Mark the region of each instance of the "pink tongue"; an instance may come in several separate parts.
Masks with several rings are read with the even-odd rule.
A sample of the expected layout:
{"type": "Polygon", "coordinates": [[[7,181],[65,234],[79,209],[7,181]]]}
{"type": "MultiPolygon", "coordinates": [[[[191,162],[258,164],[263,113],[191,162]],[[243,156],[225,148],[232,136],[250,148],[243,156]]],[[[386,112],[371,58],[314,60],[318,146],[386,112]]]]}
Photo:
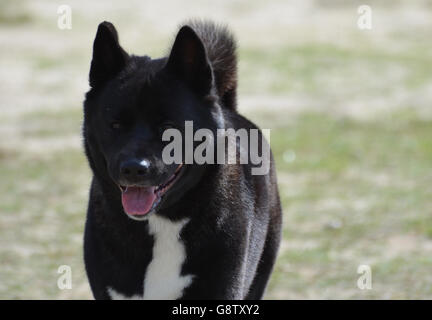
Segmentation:
{"type": "Polygon", "coordinates": [[[122,201],[123,207],[126,213],[133,215],[144,215],[149,212],[153,204],[156,199],[156,195],[154,192],[155,187],[128,187],[122,194],[122,201]]]}

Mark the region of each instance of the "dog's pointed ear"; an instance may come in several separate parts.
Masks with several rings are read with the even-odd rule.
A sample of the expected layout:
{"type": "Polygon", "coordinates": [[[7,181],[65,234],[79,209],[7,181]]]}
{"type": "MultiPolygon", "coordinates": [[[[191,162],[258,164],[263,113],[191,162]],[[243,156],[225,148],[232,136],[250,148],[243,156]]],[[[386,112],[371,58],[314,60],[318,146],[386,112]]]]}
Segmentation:
{"type": "Polygon", "coordinates": [[[204,95],[208,94],[212,88],[213,78],[212,70],[208,60],[205,47],[201,40],[192,28],[188,26],[183,26],[179,31],[177,35],[166,65],[169,71],[174,73],[183,79],[198,93],[204,95]]]}
{"type": "Polygon", "coordinates": [[[99,24],[93,47],[93,55],[90,70],[89,78],[90,86],[93,88],[97,87],[103,84],[108,80],[112,78],[121,70],[125,67],[128,55],[121,47],[118,40],[117,32],[113,24],[105,21],[99,24]]]}

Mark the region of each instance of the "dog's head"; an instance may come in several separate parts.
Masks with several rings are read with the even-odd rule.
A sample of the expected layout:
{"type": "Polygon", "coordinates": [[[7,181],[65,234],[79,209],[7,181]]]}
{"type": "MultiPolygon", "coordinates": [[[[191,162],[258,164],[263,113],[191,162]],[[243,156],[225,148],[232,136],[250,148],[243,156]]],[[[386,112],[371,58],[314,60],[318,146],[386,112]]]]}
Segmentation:
{"type": "Polygon", "coordinates": [[[201,128],[207,128],[214,132],[221,126],[222,117],[220,108],[216,102],[213,73],[204,45],[192,28],[185,26],[178,32],[168,58],[152,59],[146,55],[141,57],[130,55],[120,46],[116,30],[111,23],[105,22],[99,25],[93,48],[93,55],[89,77],[91,89],[87,94],[84,106],[84,133],[86,152],[95,176],[121,194],[123,209],[133,219],[142,220],[151,212],[173,205],[196,182],[203,168],[195,164],[187,165],[182,161],[168,164],[163,158],[163,150],[169,142],[162,139],[163,132],[168,129],[178,129],[184,138],[186,121],[193,121],[194,131],[201,128]]]}

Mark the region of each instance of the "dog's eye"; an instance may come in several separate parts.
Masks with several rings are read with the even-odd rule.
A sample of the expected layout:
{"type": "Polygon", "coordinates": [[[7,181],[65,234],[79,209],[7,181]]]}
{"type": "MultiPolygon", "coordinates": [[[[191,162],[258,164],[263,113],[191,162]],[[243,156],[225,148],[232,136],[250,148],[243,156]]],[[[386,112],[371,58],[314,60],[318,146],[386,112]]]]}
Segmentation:
{"type": "Polygon", "coordinates": [[[122,126],[120,122],[117,122],[115,121],[110,124],[110,125],[112,129],[116,130],[121,129],[122,126]]]}

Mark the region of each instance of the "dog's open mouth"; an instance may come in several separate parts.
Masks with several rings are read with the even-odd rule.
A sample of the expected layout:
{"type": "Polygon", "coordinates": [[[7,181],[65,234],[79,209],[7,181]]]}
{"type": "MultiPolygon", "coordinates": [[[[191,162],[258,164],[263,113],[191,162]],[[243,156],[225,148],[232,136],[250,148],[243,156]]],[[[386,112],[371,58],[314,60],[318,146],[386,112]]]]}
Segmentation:
{"type": "Polygon", "coordinates": [[[161,200],[163,196],[174,184],[179,178],[182,170],[183,165],[181,163],[177,168],[173,175],[164,183],[158,186],[154,186],[144,187],[134,185],[124,186],[120,186],[122,193],[122,204],[125,212],[130,215],[135,216],[143,216],[150,212],[157,207],[161,200]]]}

